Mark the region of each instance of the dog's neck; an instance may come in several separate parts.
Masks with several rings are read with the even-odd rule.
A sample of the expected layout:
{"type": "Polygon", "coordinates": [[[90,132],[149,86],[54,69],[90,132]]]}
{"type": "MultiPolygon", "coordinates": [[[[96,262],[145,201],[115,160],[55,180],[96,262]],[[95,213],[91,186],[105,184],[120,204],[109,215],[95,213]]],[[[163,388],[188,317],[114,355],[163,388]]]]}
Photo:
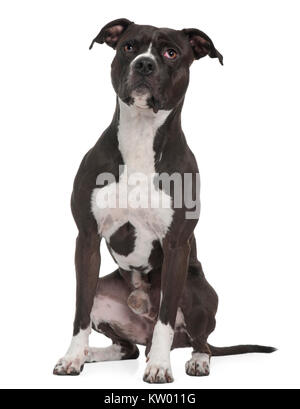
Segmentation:
{"type": "Polygon", "coordinates": [[[154,172],[155,155],[154,146],[154,142],[157,131],[166,121],[171,112],[171,111],[160,110],[156,114],[150,108],[133,105],[128,105],[119,99],[119,113],[118,136],[119,149],[122,155],[124,162],[128,169],[129,174],[130,173],[142,172],[148,174],[154,172]]]}
{"type": "Polygon", "coordinates": [[[183,100],[178,106],[171,110],[160,110],[156,113],[140,100],[137,104],[128,105],[118,98],[116,111],[118,114],[118,132],[117,130],[119,149],[122,155],[123,159],[129,170],[134,172],[141,171],[149,172],[154,170],[155,156],[160,157],[163,151],[165,145],[171,138],[175,144],[177,139],[185,140],[181,128],[181,113],[183,100]],[[159,128],[161,132],[157,132],[159,128]]]}

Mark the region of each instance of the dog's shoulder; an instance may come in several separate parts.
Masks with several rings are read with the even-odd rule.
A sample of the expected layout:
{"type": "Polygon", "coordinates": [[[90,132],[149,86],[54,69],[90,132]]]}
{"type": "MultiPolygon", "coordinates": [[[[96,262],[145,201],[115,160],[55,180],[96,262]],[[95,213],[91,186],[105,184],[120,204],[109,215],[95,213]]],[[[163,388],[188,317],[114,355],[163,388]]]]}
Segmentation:
{"type": "Polygon", "coordinates": [[[74,181],[71,199],[71,209],[76,222],[87,217],[90,217],[91,212],[90,209],[91,196],[93,191],[97,186],[97,179],[98,175],[108,173],[114,176],[118,176],[119,167],[123,162],[122,157],[120,153],[116,142],[117,138],[116,133],[112,127],[108,127],[104,132],[95,145],[95,146],[88,151],[82,160],[78,170],[74,181]]]}
{"type": "Polygon", "coordinates": [[[174,174],[178,173],[182,175],[186,173],[196,174],[199,173],[197,161],[193,153],[188,145],[184,139],[179,145],[179,143],[175,144],[170,139],[169,145],[166,146],[162,155],[160,159],[157,163],[156,170],[159,173],[165,172],[169,174],[174,174]]]}

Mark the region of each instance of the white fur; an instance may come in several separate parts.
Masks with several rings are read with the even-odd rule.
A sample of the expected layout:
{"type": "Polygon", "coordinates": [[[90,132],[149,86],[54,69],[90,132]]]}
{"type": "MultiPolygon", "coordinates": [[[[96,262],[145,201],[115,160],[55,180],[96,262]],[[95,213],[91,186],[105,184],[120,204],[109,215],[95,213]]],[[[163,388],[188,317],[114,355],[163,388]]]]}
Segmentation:
{"type": "Polygon", "coordinates": [[[154,329],[151,349],[148,356],[149,360],[145,371],[144,380],[150,383],[159,383],[172,382],[173,378],[170,361],[170,352],[173,341],[174,336],[174,332],[169,323],[167,326],[160,321],[158,321],[154,329]]]}
{"type": "Polygon", "coordinates": [[[94,362],[111,361],[121,360],[122,358],[125,354],[121,352],[122,349],[123,348],[119,345],[114,344],[106,348],[89,348],[88,353],[86,358],[86,362],[90,363],[94,362]]]}
{"type": "Polygon", "coordinates": [[[204,353],[200,353],[194,352],[191,359],[186,363],[186,373],[192,376],[208,376],[210,372],[210,357],[208,354],[204,353]]]}
{"type": "Polygon", "coordinates": [[[115,258],[122,269],[129,270],[129,266],[145,266],[145,272],[149,272],[152,268],[147,264],[151,253],[153,240],[158,240],[162,241],[170,226],[173,218],[172,199],[162,191],[157,191],[154,187],[155,167],[154,163],[155,155],[153,148],[154,138],[159,127],[164,123],[170,112],[162,110],[155,114],[152,110],[140,108],[134,105],[129,107],[119,99],[120,109],[120,120],[118,134],[119,148],[126,166],[126,171],[121,174],[118,184],[112,183],[101,189],[95,188],[92,195],[92,212],[97,222],[100,234],[109,242],[111,235],[128,221],[135,227],[136,233],[135,247],[133,252],[126,257],[113,252],[115,258]],[[107,203],[113,203],[104,209],[102,205],[104,197],[108,198],[107,203]],[[135,191],[137,187],[140,195],[139,202],[136,203],[135,191]],[[146,204],[146,206],[138,207],[139,203],[146,204]],[[141,183],[137,186],[136,179],[141,183]]]}
{"type": "Polygon", "coordinates": [[[90,327],[85,330],[81,330],[77,335],[72,338],[71,344],[65,356],[60,360],[56,366],[55,370],[59,375],[59,373],[68,374],[75,373],[79,373],[83,364],[85,363],[88,352],[89,338],[91,331],[90,327]]]}

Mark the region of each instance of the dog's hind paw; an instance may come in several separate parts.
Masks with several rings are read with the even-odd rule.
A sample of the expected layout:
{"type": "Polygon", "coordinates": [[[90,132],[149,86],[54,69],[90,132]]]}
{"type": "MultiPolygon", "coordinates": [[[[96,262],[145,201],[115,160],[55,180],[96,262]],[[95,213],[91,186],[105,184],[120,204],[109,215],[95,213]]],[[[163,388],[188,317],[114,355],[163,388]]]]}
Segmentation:
{"type": "Polygon", "coordinates": [[[172,383],[174,380],[172,373],[171,367],[169,365],[157,364],[153,364],[150,360],[146,368],[143,380],[148,383],[158,383],[156,384],[165,383],[172,383]]]}
{"type": "Polygon", "coordinates": [[[185,367],[186,369],[186,373],[190,376],[208,376],[210,373],[210,358],[208,354],[202,353],[193,353],[191,359],[187,362],[185,367]]]}

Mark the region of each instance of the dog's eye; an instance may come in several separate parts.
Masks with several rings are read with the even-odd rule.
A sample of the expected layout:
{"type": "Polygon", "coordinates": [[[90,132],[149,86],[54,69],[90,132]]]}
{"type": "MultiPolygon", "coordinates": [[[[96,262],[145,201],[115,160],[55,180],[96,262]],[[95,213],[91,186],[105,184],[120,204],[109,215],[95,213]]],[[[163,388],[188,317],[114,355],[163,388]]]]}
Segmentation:
{"type": "Polygon", "coordinates": [[[167,49],[169,50],[165,51],[164,56],[165,58],[173,60],[177,58],[177,52],[173,49],[167,49]]]}
{"type": "Polygon", "coordinates": [[[124,47],[125,52],[133,52],[134,48],[132,44],[126,44],[124,47]]]}

